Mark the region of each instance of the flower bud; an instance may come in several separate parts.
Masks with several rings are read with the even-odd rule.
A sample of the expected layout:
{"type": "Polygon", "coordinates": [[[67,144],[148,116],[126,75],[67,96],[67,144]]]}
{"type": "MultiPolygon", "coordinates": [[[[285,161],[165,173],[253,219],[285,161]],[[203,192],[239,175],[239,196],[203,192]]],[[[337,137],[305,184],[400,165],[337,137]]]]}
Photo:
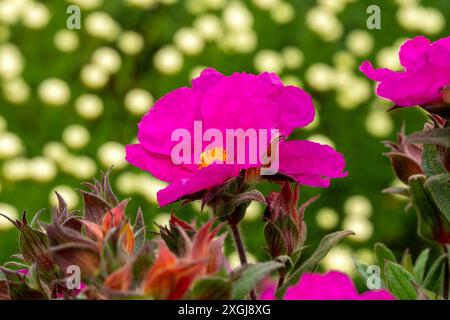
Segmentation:
{"type": "Polygon", "coordinates": [[[273,258],[283,255],[292,256],[295,251],[304,243],[306,235],[306,226],[303,221],[304,212],[306,208],[315,198],[307,202],[301,207],[297,209],[297,205],[299,198],[299,191],[297,183],[293,191],[287,181],[282,186],[281,192],[271,192],[267,198],[267,207],[264,216],[266,223],[264,233],[268,247],[268,251],[273,258]]]}
{"type": "Polygon", "coordinates": [[[392,166],[396,175],[400,180],[406,184],[408,184],[408,179],[413,175],[418,174],[422,174],[421,161],[422,163],[422,148],[420,145],[411,143],[407,140],[403,128],[402,131],[398,133],[397,138],[397,143],[391,142],[385,142],[386,146],[391,149],[391,152],[383,154],[391,160],[392,166]]]}

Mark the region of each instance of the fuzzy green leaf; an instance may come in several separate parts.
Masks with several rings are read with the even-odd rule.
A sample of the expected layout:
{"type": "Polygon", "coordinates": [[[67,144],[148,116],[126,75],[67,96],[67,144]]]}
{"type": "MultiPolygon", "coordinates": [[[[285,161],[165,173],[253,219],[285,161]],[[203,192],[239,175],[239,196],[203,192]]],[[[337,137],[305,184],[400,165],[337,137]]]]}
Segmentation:
{"type": "Polygon", "coordinates": [[[438,208],[437,208],[428,192],[424,187],[424,185],[426,178],[424,175],[415,175],[409,178],[410,193],[411,199],[414,206],[417,212],[418,218],[418,232],[420,236],[431,241],[435,241],[435,231],[436,224],[440,220],[445,219],[440,213],[438,208]]]}
{"type": "Polygon", "coordinates": [[[416,300],[417,296],[416,290],[413,281],[413,276],[398,264],[387,260],[384,271],[385,272],[386,284],[390,292],[395,295],[398,299],[403,300],[416,300]]]}
{"type": "Polygon", "coordinates": [[[440,284],[440,280],[442,276],[443,270],[443,266],[447,257],[444,253],[437,259],[434,262],[431,266],[425,277],[423,281],[423,287],[431,291],[435,291],[440,284]]]}
{"type": "Polygon", "coordinates": [[[429,193],[442,214],[446,217],[447,221],[450,221],[450,174],[446,173],[444,174],[434,175],[426,180],[424,184],[425,188],[429,193]]]}
{"type": "Polygon", "coordinates": [[[269,261],[271,262],[266,262],[249,265],[243,268],[238,278],[235,282],[233,288],[233,293],[232,295],[234,300],[243,300],[246,296],[259,281],[266,276],[272,272],[284,266],[277,262],[269,261]]]}
{"type": "Polygon", "coordinates": [[[397,261],[394,254],[393,253],[388,247],[381,243],[376,243],[374,247],[374,251],[377,258],[378,265],[379,265],[381,270],[382,276],[384,279],[384,275],[385,263],[386,261],[397,262],[397,261]]]}
{"type": "Polygon", "coordinates": [[[429,257],[430,249],[428,248],[421,252],[415,262],[414,267],[414,275],[417,282],[421,284],[423,280],[425,273],[426,265],[429,257]]]}
{"type": "Polygon", "coordinates": [[[229,279],[222,277],[209,277],[200,279],[196,282],[193,288],[192,294],[192,298],[196,300],[227,300],[231,299],[232,289],[232,284],[229,279]]]}
{"type": "Polygon", "coordinates": [[[422,160],[422,168],[426,176],[429,177],[440,174],[447,173],[443,165],[439,154],[435,145],[427,144],[423,145],[422,160]]]}
{"type": "Polygon", "coordinates": [[[446,147],[450,147],[450,128],[437,128],[427,131],[419,132],[411,134],[407,139],[412,143],[420,143],[427,144],[438,145],[446,147]]]}
{"type": "Polygon", "coordinates": [[[277,296],[280,297],[282,296],[288,287],[288,286],[298,282],[300,277],[303,272],[314,272],[320,263],[334,246],[336,246],[339,242],[345,238],[350,235],[354,235],[354,231],[339,231],[327,235],[322,239],[320,243],[318,248],[305,263],[301,264],[298,268],[294,268],[290,276],[281,289],[277,291],[277,296]]]}

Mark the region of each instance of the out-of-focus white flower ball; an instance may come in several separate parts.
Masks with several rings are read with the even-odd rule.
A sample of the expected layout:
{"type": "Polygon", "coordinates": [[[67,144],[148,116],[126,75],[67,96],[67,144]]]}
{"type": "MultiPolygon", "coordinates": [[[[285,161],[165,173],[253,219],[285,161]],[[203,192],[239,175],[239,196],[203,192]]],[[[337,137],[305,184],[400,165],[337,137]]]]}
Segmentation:
{"type": "Polygon", "coordinates": [[[70,89],[67,83],[60,79],[54,78],[50,78],[45,80],[39,85],[38,90],[38,94],[40,98],[46,105],[51,106],[58,107],[66,105],[69,101],[70,97],[70,89]]]}
{"type": "Polygon", "coordinates": [[[75,109],[80,116],[88,120],[93,120],[98,118],[103,112],[104,107],[103,102],[99,96],[92,94],[84,94],[80,96],[75,100],[75,109]]]}
{"type": "Polygon", "coordinates": [[[183,65],[183,57],[179,51],[174,47],[170,45],[166,45],[168,46],[163,47],[155,53],[154,58],[154,65],[161,73],[166,74],[174,74],[178,73],[181,69],[183,65]]]}
{"type": "Polygon", "coordinates": [[[133,31],[124,31],[119,37],[117,43],[119,49],[124,53],[132,56],[136,55],[140,53],[144,47],[144,39],[142,35],[137,32],[133,31]]]}
{"type": "Polygon", "coordinates": [[[105,71],[109,73],[116,73],[120,69],[121,63],[121,58],[119,53],[115,49],[108,47],[103,47],[96,49],[92,56],[92,60],[94,64],[98,65],[100,67],[105,71]]]}
{"type": "Polygon", "coordinates": [[[110,141],[112,142],[107,142],[100,147],[97,154],[99,159],[103,166],[108,168],[114,166],[114,169],[120,169],[126,166],[127,162],[125,160],[125,148],[121,143],[110,141]]]}
{"type": "Polygon", "coordinates": [[[104,87],[108,83],[109,79],[109,74],[101,67],[96,64],[89,64],[84,66],[81,70],[80,76],[83,83],[86,87],[93,89],[99,89],[104,87]]]}
{"type": "Polygon", "coordinates": [[[90,134],[88,130],[84,127],[78,124],[74,124],[65,128],[62,134],[62,141],[68,146],[73,149],[80,149],[84,147],[89,143],[90,139],[90,134]]]}
{"type": "Polygon", "coordinates": [[[86,30],[91,36],[102,39],[108,41],[114,41],[118,36],[121,30],[120,25],[109,15],[106,12],[98,11],[90,13],[86,16],[84,25],[86,30]]]}
{"type": "Polygon", "coordinates": [[[124,101],[125,106],[127,110],[131,113],[135,115],[142,115],[150,109],[153,103],[153,97],[147,90],[136,88],[129,91],[126,95],[124,101]]]}

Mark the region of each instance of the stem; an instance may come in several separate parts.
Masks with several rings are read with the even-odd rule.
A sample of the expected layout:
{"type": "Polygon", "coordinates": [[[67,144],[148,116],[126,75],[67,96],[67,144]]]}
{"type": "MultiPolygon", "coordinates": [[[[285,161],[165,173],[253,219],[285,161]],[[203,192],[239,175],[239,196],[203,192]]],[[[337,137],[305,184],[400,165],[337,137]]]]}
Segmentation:
{"type": "Polygon", "coordinates": [[[450,276],[450,270],[449,259],[448,255],[449,255],[448,249],[446,245],[443,246],[444,250],[444,254],[445,252],[447,255],[445,262],[444,278],[443,279],[444,283],[443,284],[443,296],[444,300],[449,300],[449,296],[450,276]]]}
{"type": "MultiPolygon", "coordinates": [[[[236,247],[240,260],[242,266],[244,266],[248,264],[245,250],[241,235],[237,224],[230,224],[230,227],[235,241],[236,247]]],[[[254,290],[253,288],[250,292],[250,296],[252,300],[256,300],[257,298],[254,290]]]]}
{"type": "Polygon", "coordinates": [[[283,285],[285,280],[285,275],[283,274],[284,275],[280,275],[279,278],[277,288],[278,291],[283,285]]]}

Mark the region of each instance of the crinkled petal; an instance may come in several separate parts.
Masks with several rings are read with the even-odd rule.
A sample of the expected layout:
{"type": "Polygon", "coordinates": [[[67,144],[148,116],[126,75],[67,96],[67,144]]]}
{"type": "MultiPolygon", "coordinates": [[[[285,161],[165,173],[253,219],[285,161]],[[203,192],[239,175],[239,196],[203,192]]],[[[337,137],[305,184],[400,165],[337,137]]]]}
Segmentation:
{"type": "Polygon", "coordinates": [[[219,82],[225,78],[225,76],[214,69],[212,68],[206,68],[201,72],[200,76],[192,80],[192,87],[200,90],[205,91],[212,88],[213,87],[219,82]]]}
{"type": "Polygon", "coordinates": [[[293,86],[288,86],[282,89],[280,96],[278,97],[278,101],[281,110],[279,115],[280,127],[284,129],[283,135],[288,136],[296,128],[304,127],[313,121],[315,114],[313,102],[311,96],[301,89],[293,86]]]}
{"type": "Polygon", "coordinates": [[[434,66],[438,68],[443,68],[449,71],[450,65],[450,37],[446,37],[439,40],[432,44],[429,54],[428,61],[434,66]]]}
{"type": "Polygon", "coordinates": [[[279,111],[279,106],[275,100],[275,96],[279,94],[282,86],[274,84],[268,74],[263,74],[258,76],[242,73],[237,73],[225,78],[205,93],[201,107],[202,117],[205,129],[210,128],[218,129],[224,133],[229,129],[241,129],[245,130],[250,129],[276,128],[276,124],[279,111]]]}
{"type": "Polygon", "coordinates": [[[317,187],[328,187],[330,178],[340,178],[348,175],[344,172],[345,164],[345,160],[342,154],[336,151],[329,146],[305,140],[294,140],[290,141],[284,141],[280,142],[279,163],[279,171],[284,174],[289,176],[297,180],[301,184],[317,187]]]}
{"type": "Polygon", "coordinates": [[[367,77],[379,83],[377,90],[377,94],[382,97],[391,100],[398,106],[409,107],[443,102],[442,97],[441,89],[445,86],[450,84],[450,37],[441,39],[432,44],[424,36],[420,36],[413,39],[409,40],[402,46],[399,54],[401,63],[405,67],[405,71],[397,72],[387,69],[374,69],[370,62],[365,61],[360,67],[360,71],[364,73],[367,77]]]}
{"type": "Polygon", "coordinates": [[[241,169],[239,166],[214,163],[197,171],[193,171],[190,176],[174,181],[166,188],[158,192],[157,196],[159,205],[164,206],[176,201],[185,196],[190,195],[215,186],[221,185],[229,179],[238,175],[241,169]]]}
{"type": "Polygon", "coordinates": [[[171,182],[177,179],[189,176],[192,172],[179,165],[174,165],[169,155],[167,156],[150,152],[144,149],[141,144],[126,145],[126,160],[133,165],[145,171],[150,172],[154,176],[159,179],[166,182],[171,182]]]}
{"type": "Polygon", "coordinates": [[[154,106],[143,118],[138,126],[138,141],[149,151],[166,155],[170,155],[173,147],[180,141],[172,141],[172,135],[176,129],[185,129],[192,133],[194,126],[194,121],[201,121],[200,111],[199,107],[202,99],[203,92],[199,90],[188,88],[179,88],[169,93],[156,102],[154,106]]]}
{"type": "Polygon", "coordinates": [[[375,69],[374,68],[371,62],[367,61],[365,61],[360,65],[359,69],[362,73],[366,75],[369,79],[380,82],[395,76],[396,73],[393,71],[385,68],[375,69]]]}
{"type": "Polygon", "coordinates": [[[417,69],[423,66],[427,61],[427,55],[431,47],[429,40],[423,36],[419,36],[405,42],[402,46],[400,50],[399,55],[400,61],[403,66],[408,69],[417,69]]]}

